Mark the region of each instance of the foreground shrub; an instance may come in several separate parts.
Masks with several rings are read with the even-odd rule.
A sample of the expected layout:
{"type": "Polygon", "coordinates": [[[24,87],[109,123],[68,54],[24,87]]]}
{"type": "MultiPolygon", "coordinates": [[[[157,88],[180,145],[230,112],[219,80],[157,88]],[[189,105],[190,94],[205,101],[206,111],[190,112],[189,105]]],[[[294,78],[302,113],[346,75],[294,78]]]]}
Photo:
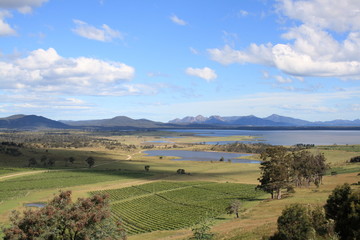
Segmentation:
{"type": "Polygon", "coordinates": [[[33,240],[38,239],[51,240],[55,239],[64,240],[79,240],[102,239],[126,239],[125,232],[120,222],[117,223],[110,219],[110,209],[107,195],[95,195],[90,198],[80,199],[73,203],[71,199],[71,191],[62,192],[42,208],[38,210],[26,210],[22,215],[15,210],[10,218],[11,224],[9,228],[4,229],[4,240],[33,240]]]}

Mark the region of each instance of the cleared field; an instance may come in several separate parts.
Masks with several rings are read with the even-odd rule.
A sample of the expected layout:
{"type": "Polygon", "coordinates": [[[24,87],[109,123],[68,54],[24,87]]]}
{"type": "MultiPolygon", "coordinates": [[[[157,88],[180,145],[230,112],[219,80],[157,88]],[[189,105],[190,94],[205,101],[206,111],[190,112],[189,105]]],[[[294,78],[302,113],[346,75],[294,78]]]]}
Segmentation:
{"type": "Polygon", "coordinates": [[[196,223],[203,217],[215,217],[224,213],[227,206],[234,200],[239,199],[244,202],[257,200],[259,201],[264,196],[264,192],[255,190],[255,185],[247,184],[225,183],[197,182],[156,182],[147,184],[112,190],[108,190],[92,192],[92,194],[101,193],[109,194],[112,201],[112,210],[114,219],[122,219],[129,234],[134,234],[164,230],[174,230],[188,227],[196,223]]]}
{"type": "Polygon", "coordinates": [[[117,170],[87,170],[65,171],[51,170],[53,171],[42,172],[37,174],[33,174],[29,176],[23,176],[12,179],[8,179],[0,182],[0,201],[12,199],[18,197],[23,196],[32,190],[37,190],[57,188],[57,189],[74,186],[91,184],[101,182],[118,180],[123,179],[130,179],[143,178],[152,175],[148,173],[133,172],[117,170]]]}

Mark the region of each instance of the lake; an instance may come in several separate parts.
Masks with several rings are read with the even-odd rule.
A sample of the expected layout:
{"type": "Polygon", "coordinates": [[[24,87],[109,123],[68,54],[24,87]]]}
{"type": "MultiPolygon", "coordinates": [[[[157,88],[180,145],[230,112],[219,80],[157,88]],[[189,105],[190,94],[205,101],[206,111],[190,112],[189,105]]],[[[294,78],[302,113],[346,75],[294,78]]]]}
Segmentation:
{"type": "MultiPolygon", "coordinates": [[[[345,145],[360,144],[360,131],[352,130],[231,130],[209,129],[177,129],[172,131],[180,132],[193,133],[198,136],[224,137],[229,136],[236,136],[240,135],[247,136],[253,136],[257,138],[253,141],[247,141],[244,143],[248,143],[263,142],[268,144],[277,145],[287,145],[289,146],[301,143],[307,144],[324,145],[334,145],[332,144],[345,145]]],[[[209,144],[215,144],[218,142],[206,142],[209,144]]],[[[232,143],[227,141],[221,144],[232,143]]]]}
{"type": "Polygon", "coordinates": [[[147,150],[149,151],[144,151],[145,154],[148,154],[148,156],[162,156],[175,157],[179,157],[182,159],[174,159],[172,160],[183,161],[214,161],[219,162],[220,158],[224,158],[224,162],[228,162],[228,159],[230,159],[232,163],[260,163],[259,161],[247,159],[235,159],[239,157],[250,156],[251,154],[230,153],[224,152],[213,152],[197,151],[175,150],[147,150]]]}

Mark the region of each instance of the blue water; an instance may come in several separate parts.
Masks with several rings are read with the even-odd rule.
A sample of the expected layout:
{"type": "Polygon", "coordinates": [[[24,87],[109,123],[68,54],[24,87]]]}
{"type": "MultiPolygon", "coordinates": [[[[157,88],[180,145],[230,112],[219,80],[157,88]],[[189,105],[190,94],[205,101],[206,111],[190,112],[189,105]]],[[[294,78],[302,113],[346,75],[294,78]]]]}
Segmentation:
{"type": "Polygon", "coordinates": [[[251,154],[230,153],[224,152],[213,152],[197,151],[175,150],[150,150],[148,151],[144,151],[145,154],[148,154],[148,156],[163,156],[176,157],[180,157],[180,159],[174,159],[172,160],[183,161],[212,161],[219,162],[220,158],[224,158],[224,162],[228,162],[229,158],[233,163],[261,163],[258,161],[247,159],[237,159],[235,158],[246,156],[250,156],[251,154]]]}
{"type": "Polygon", "coordinates": [[[165,141],[160,140],[156,140],[154,141],[146,141],[146,143],[173,143],[175,142],[165,141]]]}
{"type": "Polygon", "coordinates": [[[35,207],[40,208],[45,207],[45,203],[28,203],[24,204],[24,206],[29,207],[35,207]]]}
{"type": "MultiPolygon", "coordinates": [[[[245,136],[253,136],[257,138],[250,143],[261,142],[274,145],[287,145],[289,146],[301,143],[305,144],[326,145],[331,145],[335,144],[339,145],[354,144],[360,144],[360,131],[352,130],[237,130],[197,129],[183,129],[179,130],[172,130],[178,132],[194,133],[198,136],[224,137],[229,136],[236,136],[240,135],[245,136]]],[[[213,142],[210,144],[215,144],[218,142],[213,142]]]]}

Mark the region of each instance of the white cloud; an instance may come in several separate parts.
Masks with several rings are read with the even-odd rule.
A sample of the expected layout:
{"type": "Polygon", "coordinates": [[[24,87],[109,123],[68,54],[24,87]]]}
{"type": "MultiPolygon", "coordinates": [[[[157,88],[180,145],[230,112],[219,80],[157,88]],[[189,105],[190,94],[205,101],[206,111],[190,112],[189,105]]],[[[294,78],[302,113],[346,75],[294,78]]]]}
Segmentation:
{"type": "Polygon", "coordinates": [[[182,19],[181,19],[175,15],[172,15],[170,18],[172,22],[176,23],[174,24],[183,25],[181,26],[187,25],[187,22],[182,19]]]}
{"type": "Polygon", "coordinates": [[[281,37],[288,42],[276,44],[269,43],[265,44],[252,44],[244,50],[237,50],[227,44],[223,48],[207,49],[211,59],[223,64],[246,63],[260,64],[277,68],[286,73],[295,76],[338,77],[350,79],[360,79],[360,1],[348,0],[340,1],[320,0],[308,1],[278,0],[277,10],[289,18],[302,21],[302,24],[288,29],[281,37]],[[345,37],[341,40],[335,39],[330,30],[343,31],[345,37]]]}
{"type": "Polygon", "coordinates": [[[291,83],[294,81],[290,78],[286,78],[282,76],[278,76],[280,75],[276,76],[275,77],[275,78],[277,82],[282,84],[285,83],[291,83]]]}
{"type": "Polygon", "coordinates": [[[16,33],[16,32],[9,24],[5,22],[5,18],[8,17],[12,17],[12,15],[7,11],[0,11],[0,36],[6,36],[15,35],[16,33]]]}
{"type": "Polygon", "coordinates": [[[217,75],[213,69],[207,67],[201,68],[192,68],[190,67],[186,69],[185,72],[189,75],[195,76],[203,79],[209,82],[217,78],[217,75]]]}
{"type": "Polygon", "coordinates": [[[296,0],[298,1],[290,0],[278,0],[277,9],[279,12],[291,19],[299,20],[308,25],[341,32],[352,31],[360,31],[360,1],[356,0],[343,0],[339,1],[329,0],[296,0]]]}
{"type": "MultiPolygon", "coordinates": [[[[36,114],[34,113],[44,114],[44,111],[48,111],[58,113],[58,109],[60,109],[72,111],[76,111],[77,114],[79,110],[84,110],[93,109],[95,105],[94,104],[90,104],[80,99],[76,98],[71,98],[55,97],[52,95],[37,95],[32,92],[27,94],[0,95],[3,102],[8,103],[2,106],[4,112],[15,113],[20,112],[26,114],[36,114]]],[[[63,114],[61,118],[64,118],[63,114]]],[[[64,112],[61,113],[64,114],[64,112]]]]}
{"type": "Polygon", "coordinates": [[[104,24],[100,27],[102,28],[97,28],[83,21],[74,19],[73,21],[76,25],[74,29],[72,29],[73,32],[80,36],[90,39],[105,42],[109,42],[114,40],[115,39],[119,39],[123,40],[124,38],[123,34],[116,30],[110,28],[108,25],[104,24]]]}
{"type": "Polygon", "coordinates": [[[53,47],[46,50],[40,49],[31,52],[28,56],[10,61],[11,62],[0,61],[0,79],[3,79],[0,83],[0,89],[21,90],[25,91],[28,90],[39,92],[48,92],[68,94],[73,93],[87,95],[102,95],[107,94],[112,95],[127,94],[133,94],[128,88],[121,85],[121,83],[127,82],[133,78],[135,72],[134,68],[123,63],[105,61],[93,58],[80,57],[76,58],[65,58],[60,56],[53,47]]]}
{"type": "Polygon", "coordinates": [[[211,59],[225,65],[234,63],[238,63],[242,64],[247,62],[272,66],[273,64],[273,59],[272,46],[270,43],[265,45],[261,45],[251,44],[247,50],[243,51],[238,51],[227,45],[224,46],[223,49],[208,49],[208,53],[210,54],[211,59]]]}
{"type": "Polygon", "coordinates": [[[238,13],[239,16],[241,17],[245,17],[249,15],[249,12],[248,12],[244,10],[240,10],[238,13]]]}
{"type": "Polygon", "coordinates": [[[31,9],[35,7],[40,7],[43,3],[49,1],[47,0],[1,0],[0,3],[0,8],[9,9],[16,9],[20,12],[24,14],[29,13],[33,10],[31,9]]]}

